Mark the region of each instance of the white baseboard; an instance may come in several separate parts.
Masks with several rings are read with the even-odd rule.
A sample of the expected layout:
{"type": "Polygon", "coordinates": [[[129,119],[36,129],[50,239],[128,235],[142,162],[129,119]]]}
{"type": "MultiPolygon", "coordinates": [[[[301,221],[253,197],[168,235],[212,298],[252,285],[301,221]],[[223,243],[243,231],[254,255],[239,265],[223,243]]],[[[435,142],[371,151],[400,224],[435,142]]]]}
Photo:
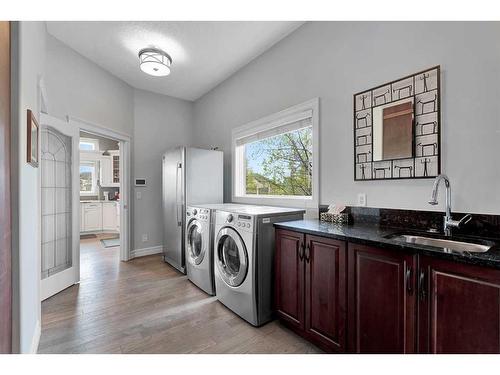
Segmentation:
{"type": "Polygon", "coordinates": [[[131,259],[134,258],[150,255],[157,254],[159,254],[163,252],[163,248],[160,244],[160,246],[156,246],[152,247],[137,249],[131,251],[131,259]]]}
{"type": "Polygon", "coordinates": [[[41,335],[41,324],[40,320],[37,320],[37,321],[32,339],[31,347],[30,350],[30,354],[37,354],[39,344],[41,335]]]}

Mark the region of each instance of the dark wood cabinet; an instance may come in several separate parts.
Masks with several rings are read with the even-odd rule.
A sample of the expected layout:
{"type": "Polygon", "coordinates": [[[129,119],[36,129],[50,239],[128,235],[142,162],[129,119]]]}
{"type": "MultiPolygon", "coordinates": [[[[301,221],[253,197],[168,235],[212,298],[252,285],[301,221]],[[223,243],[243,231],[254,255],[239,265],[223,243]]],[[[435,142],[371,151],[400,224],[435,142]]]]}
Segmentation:
{"type": "Polygon", "coordinates": [[[500,271],[483,267],[458,263],[425,256],[421,256],[419,278],[420,283],[419,302],[419,352],[424,353],[500,353],[500,271]]]}
{"type": "Polygon", "coordinates": [[[279,317],[289,325],[297,329],[304,329],[304,272],[305,272],[302,260],[304,247],[304,235],[300,233],[276,229],[275,275],[275,287],[274,291],[275,299],[275,309],[279,317]]]}
{"type": "Polygon", "coordinates": [[[328,352],[373,353],[500,353],[500,270],[417,254],[397,249],[383,249],[280,229],[276,229],[275,281],[275,305],[277,314],[284,324],[328,352]]]}
{"type": "Polygon", "coordinates": [[[336,352],[344,352],[346,345],[345,331],[346,317],[346,283],[345,272],[346,264],[345,243],[321,237],[311,236],[295,232],[277,229],[276,234],[275,279],[275,307],[278,317],[289,327],[327,351],[336,352]]]}
{"type": "Polygon", "coordinates": [[[345,242],[307,235],[304,259],[305,263],[305,332],[313,340],[329,350],[341,352],[345,352],[346,298],[346,285],[345,270],[346,261],[345,257],[346,249],[345,242]]]}
{"type": "Polygon", "coordinates": [[[411,353],[415,351],[416,314],[415,299],[415,284],[416,256],[402,252],[382,249],[349,243],[348,311],[349,351],[355,353],[411,353]]]}

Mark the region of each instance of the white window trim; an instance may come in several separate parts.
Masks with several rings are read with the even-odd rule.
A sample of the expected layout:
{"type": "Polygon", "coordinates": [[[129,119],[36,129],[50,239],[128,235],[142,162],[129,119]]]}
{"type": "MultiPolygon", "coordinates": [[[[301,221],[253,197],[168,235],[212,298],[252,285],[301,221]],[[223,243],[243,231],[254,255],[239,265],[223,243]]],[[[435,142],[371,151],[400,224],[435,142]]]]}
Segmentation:
{"type": "Polygon", "coordinates": [[[98,168],[99,166],[97,161],[93,161],[83,160],[80,162],[80,166],[83,165],[90,165],[94,166],[94,171],[92,174],[92,182],[93,182],[91,191],[80,191],[80,195],[83,196],[97,196],[98,194],[97,188],[98,172],[98,168]]]}
{"type": "Polygon", "coordinates": [[[99,140],[90,138],[82,138],[84,137],[80,138],[79,145],[82,143],[92,144],[94,145],[94,149],[92,150],[81,150],[80,148],[80,151],[87,152],[99,151],[99,140]]]}
{"type": "Polygon", "coordinates": [[[273,205],[313,209],[317,209],[319,201],[319,98],[315,98],[284,110],[236,128],[232,132],[232,201],[236,203],[273,205]],[[281,123],[286,119],[291,119],[295,116],[300,116],[303,112],[308,110],[312,111],[312,133],[313,139],[312,143],[313,153],[312,182],[312,197],[275,196],[265,195],[250,195],[242,194],[240,190],[240,181],[244,173],[241,166],[237,166],[237,140],[274,127],[281,123]]]}

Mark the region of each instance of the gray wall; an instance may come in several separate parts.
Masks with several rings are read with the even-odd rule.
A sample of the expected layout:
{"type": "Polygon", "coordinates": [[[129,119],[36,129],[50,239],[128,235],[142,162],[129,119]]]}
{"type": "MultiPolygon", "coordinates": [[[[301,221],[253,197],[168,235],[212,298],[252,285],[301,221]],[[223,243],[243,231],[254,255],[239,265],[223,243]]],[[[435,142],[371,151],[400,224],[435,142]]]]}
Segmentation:
{"type": "Polygon", "coordinates": [[[368,206],[380,207],[443,210],[443,206],[432,207],[427,204],[433,180],[418,180],[353,182],[352,94],[438,64],[442,66],[442,169],[452,181],[454,210],[500,214],[500,169],[497,165],[500,140],[499,114],[497,101],[500,96],[500,49],[496,48],[500,31],[500,23],[447,22],[428,23],[376,22],[308,22],[196,102],[194,118],[194,144],[201,146],[221,146],[225,153],[225,200],[231,200],[231,129],[314,97],[320,97],[320,203],[342,202],[355,205],[357,193],[366,192],[368,206]]]}
{"type": "Polygon", "coordinates": [[[131,135],[133,131],[133,89],[127,84],[109,73],[50,35],[47,34],[47,57],[45,75],[45,81],[48,100],[48,111],[50,115],[63,118],[68,115],[114,130],[131,135]]]}
{"type": "Polygon", "coordinates": [[[162,245],[161,175],[162,155],[169,148],[181,145],[190,145],[192,136],[193,110],[193,103],[188,101],[160,95],[140,90],[134,90],[134,127],[133,174],[137,177],[145,177],[147,181],[147,187],[134,187],[134,206],[133,215],[134,219],[133,232],[133,249],[139,249],[162,245]],[[148,241],[142,242],[142,234],[148,234],[148,241]],[[139,201],[136,194],[140,190],[142,197],[139,201]]]}

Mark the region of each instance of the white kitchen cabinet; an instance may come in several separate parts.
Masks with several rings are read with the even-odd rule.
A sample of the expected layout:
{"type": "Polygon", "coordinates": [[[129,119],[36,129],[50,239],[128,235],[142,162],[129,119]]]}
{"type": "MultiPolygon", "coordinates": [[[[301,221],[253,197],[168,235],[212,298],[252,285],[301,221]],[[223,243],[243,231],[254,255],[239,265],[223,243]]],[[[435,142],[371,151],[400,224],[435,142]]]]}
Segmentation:
{"type": "Polygon", "coordinates": [[[119,232],[120,228],[120,215],[119,202],[115,201],[96,201],[94,202],[81,202],[80,205],[81,214],[80,227],[80,232],[86,232],[115,231],[119,232]]]}
{"type": "Polygon", "coordinates": [[[102,187],[120,187],[119,174],[119,151],[109,151],[110,156],[100,156],[100,183],[102,187]]]}
{"type": "Polygon", "coordinates": [[[100,159],[100,185],[103,187],[109,187],[113,186],[112,177],[112,157],[110,156],[102,156],[100,159]]]}
{"type": "Polygon", "coordinates": [[[102,205],[102,230],[110,230],[114,231],[117,230],[117,207],[116,209],[117,203],[115,202],[103,202],[102,205]]]}
{"type": "Polygon", "coordinates": [[[87,233],[87,231],[98,231],[102,230],[102,205],[99,201],[99,203],[83,203],[84,209],[83,208],[84,215],[84,219],[83,217],[84,225],[84,229],[87,233]]]}
{"type": "Polygon", "coordinates": [[[112,186],[119,187],[120,183],[120,163],[119,150],[113,150],[115,151],[110,151],[112,163],[112,177],[111,175],[112,186]]]}

